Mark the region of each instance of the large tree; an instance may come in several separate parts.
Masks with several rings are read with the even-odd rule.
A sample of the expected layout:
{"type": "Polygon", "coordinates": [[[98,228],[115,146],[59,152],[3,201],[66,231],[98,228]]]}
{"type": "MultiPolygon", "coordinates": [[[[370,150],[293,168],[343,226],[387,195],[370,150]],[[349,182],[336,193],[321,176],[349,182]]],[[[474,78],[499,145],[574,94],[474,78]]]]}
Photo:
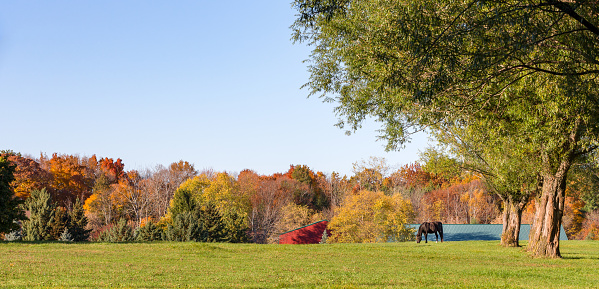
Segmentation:
{"type": "Polygon", "coordinates": [[[483,119],[492,122],[498,129],[504,124],[522,122],[519,133],[528,133],[527,143],[537,144],[536,151],[541,160],[542,193],[536,202],[537,210],[528,248],[536,256],[559,257],[559,229],[564,206],[566,177],[569,169],[577,158],[595,149],[599,132],[598,105],[599,48],[598,9],[597,1],[587,0],[560,1],[556,0],[495,1],[391,0],[296,0],[293,4],[299,13],[293,27],[295,41],[306,41],[314,47],[310,60],[310,80],[307,84],[311,94],[324,96],[325,100],[337,102],[336,112],[340,119],[339,127],[349,126],[349,131],[357,129],[366,118],[373,117],[383,124],[381,138],[388,141],[388,149],[398,148],[409,139],[413,132],[438,125],[466,124],[483,119]]]}
{"type": "Polygon", "coordinates": [[[492,129],[483,122],[479,122],[466,127],[453,126],[449,128],[434,130],[435,138],[450,149],[450,152],[460,158],[460,167],[468,171],[474,171],[482,177],[488,188],[501,198],[503,205],[502,219],[503,227],[501,241],[502,246],[518,247],[522,213],[530,198],[539,191],[540,174],[539,169],[540,159],[535,150],[529,150],[535,146],[527,142],[525,135],[517,135],[513,128],[516,124],[505,126],[499,129],[492,129]]]}

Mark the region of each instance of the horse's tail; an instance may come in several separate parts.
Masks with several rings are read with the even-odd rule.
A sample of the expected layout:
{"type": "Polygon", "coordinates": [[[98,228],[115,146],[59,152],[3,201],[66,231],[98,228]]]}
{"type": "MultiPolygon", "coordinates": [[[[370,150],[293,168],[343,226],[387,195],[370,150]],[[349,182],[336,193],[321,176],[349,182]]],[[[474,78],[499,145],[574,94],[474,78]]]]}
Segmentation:
{"type": "Polygon", "coordinates": [[[440,235],[441,238],[441,242],[443,242],[443,227],[441,222],[438,222],[438,231],[440,235]]]}

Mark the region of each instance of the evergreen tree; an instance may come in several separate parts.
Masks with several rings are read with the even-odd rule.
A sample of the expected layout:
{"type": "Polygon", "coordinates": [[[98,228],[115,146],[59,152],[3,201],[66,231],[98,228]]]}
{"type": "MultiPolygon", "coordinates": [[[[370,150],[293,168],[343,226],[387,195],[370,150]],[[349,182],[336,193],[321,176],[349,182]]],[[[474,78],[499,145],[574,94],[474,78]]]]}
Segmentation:
{"type": "Polygon", "coordinates": [[[16,199],[10,187],[10,183],[14,180],[14,174],[15,166],[7,159],[3,157],[0,157],[0,233],[8,233],[15,230],[19,230],[18,221],[26,218],[23,212],[19,207],[20,200],[16,199]]]}
{"type": "Polygon", "coordinates": [[[83,208],[83,205],[80,199],[77,199],[70,214],[69,232],[70,232],[75,242],[85,241],[88,240],[91,230],[86,229],[88,221],[83,208]]]}
{"type": "Polygon", "coordinates": [[[185,212],[191,212],[195,210],[197,206],[197,204],[193,194],[190,190],[184,189],[179,189],[175,191],[175,192],[172,200],[170,206],[169,212],[171,217],[174,219],[176,215],[185,212]]]}
{"type": "Polygon", "coordinates": [[[53,222],[55,208],[51,201],[51,195],[44,189],[40,190],[35,190],[31,192],[30,196],[26,201],[24,205],[26,210],[30,212],[30,219],[23,222],[23,226],[24,240],[29,241],[50,240],[52,239],[51,230],[52,220],[53,222]]]}
{"type": "Polygon", "coordinates": [[[136,236],[136,241],[141,241],[145,242],[152,241],[161,240],[162,232],[160,228],[153,222],[149,221],[143,226],[137,228],[135,236],[136,236]]]}
{"type": "Polygon", "coordinates": [[[132,228],[128,225],[126,219],[122,218],[121,218],[117,224],[110,229],[109,234],[109,242],[129,242],[134,240],[134,236],[132,228]]]}
{"type": "Polygon", "coordinates": [[[70,233],[67,227],[65,227],[63,232],[61,234],[58,240],[65,242],[72,242],[74,241],[73,237],[70,233]]]}
{"type": "Polygon", "coordinates": [[[248,237],[249,228],[247,225],[243,216],[234,212],[230,212],[232,213],[227,214],[221,218],[221,221],[224,225],[224,238],[219,242],[242,243],[249,242],[249,235],[248,237]]]}
{"type": "Polygon", "coordinates": [[[49,240],[60,240],[63,233],[68,226],[70,221],[69,219],[69,215],[64,207],[56,207],[54,210],[54,215],[50,223],[49,228],[49,236],[50,234],[49,240]]]}
{"type": "Polygon", "coordinates": [[[209,201],[199,212],[200,217],[201,229],[201,233],[199,241],[204,242],[226,242],[233,238],[227,231],[221,215],[215,206],[209,201]]]}
{"type": "Polygon", "coordinates": [[[196,213],[192,212],[185,211],[178,214],[173,218],[172,224],[168,224],[165,234],[165,240],[170,241],[201,241],[201,227],[196,213]]]}
{"type": "Polygon", "coordinates": [[[326,244],[327,242],[328,237],[328,233],[326,229],[323,232],[321,239],[322,240],[318,243],[322,244],[326,244]]]}

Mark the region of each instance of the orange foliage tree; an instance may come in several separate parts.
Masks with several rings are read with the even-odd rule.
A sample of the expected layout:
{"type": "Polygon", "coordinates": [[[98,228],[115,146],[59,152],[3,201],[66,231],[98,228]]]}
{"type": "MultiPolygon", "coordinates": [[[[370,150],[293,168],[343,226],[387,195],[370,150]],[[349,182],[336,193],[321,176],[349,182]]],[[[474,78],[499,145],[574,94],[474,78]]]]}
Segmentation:
{"type": "Polygon", "coordinates": [[[50,159],[42,154],[40,157],[40,163],[41,167],[47,170],[51,174],[52,178],[49,191],[53,195],[53,199],[58,202],[65,204],[75,201],[76,198],[85,199],[91,195],[91,190],[94,183],[94,176],[93,171],[89,170],[86,164],[86,159],[75,155],[67,155],[54,153],[50,159]]]}
{"type": "Polygon", "coordinates": [[[482,182],[478,179],[471,180],[467,179],[458,183],[454,183],[447,187],[438,189],[426,194],[421,201],[421,210],[418,218],[420,222],[427,221],[440,221],[446,223],[468,224],[473,223],[480,223],[487,224],[496,220],[499,215],[496,196],[487,192],[482,182]]]}
{"type": "Polygon", "coordinates": [[[21,156],[20,154],[9,152],[0,155],[0,156],[5,158],[15,165],[14,180],[11,185],[16,197],[24,200],[29,197],[31,191],[36,190],[40,190],[49,186],[52,178],[50,173],[42,168],[38,162],[30,158],[21,156]]]}

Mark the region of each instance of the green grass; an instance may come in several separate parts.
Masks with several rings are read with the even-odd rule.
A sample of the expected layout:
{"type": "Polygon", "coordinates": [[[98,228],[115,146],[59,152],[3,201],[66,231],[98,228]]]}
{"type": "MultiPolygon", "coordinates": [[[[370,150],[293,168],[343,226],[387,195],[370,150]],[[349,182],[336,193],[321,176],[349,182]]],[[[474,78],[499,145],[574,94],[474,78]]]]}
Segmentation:
{"type": "Polygon", "coordinates": [[[359,244],[293,245],[174,243],[167,242],[115,244],[97,243],[75,244],[51,243],[0,243],[0,287],[9,288],[70,288],[74,287],[161,288],[169,287],[186,288],[393,288],[401,287],[500,288],[574,288],[599,286],[599,241],[561,241],[562,259],[532,259],[520,248],[502,248],[497,242],[471,241],[473,242],[359,244]]]}

